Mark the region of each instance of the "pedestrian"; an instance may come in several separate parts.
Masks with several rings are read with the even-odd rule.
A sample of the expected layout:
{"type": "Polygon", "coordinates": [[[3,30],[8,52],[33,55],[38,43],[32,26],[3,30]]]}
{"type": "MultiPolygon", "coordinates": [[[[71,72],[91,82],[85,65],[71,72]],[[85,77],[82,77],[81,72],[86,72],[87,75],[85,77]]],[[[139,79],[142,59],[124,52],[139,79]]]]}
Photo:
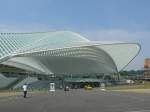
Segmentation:
{"type": "Polygon", "coordinates": [[[24,84],[22,88],[23,88],[24,98],[28,97],[27,96],[27,84],[24,84]]]}

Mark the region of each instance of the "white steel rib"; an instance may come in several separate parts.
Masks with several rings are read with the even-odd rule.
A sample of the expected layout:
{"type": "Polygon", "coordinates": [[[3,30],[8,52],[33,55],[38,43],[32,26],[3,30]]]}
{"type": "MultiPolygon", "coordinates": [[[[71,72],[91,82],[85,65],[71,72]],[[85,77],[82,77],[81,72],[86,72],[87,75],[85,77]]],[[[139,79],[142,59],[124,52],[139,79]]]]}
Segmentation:
{"type": "Polygon", "coordinates": [[[26,33],[0,33],[0,63],[5,65],[9,65],[27,70],[38,73],[47,74],[72,74],[95,73],[102,73],[106,74],[115,73],[121,70],[131,62],[138,54],[141,48],[139,44],[137,43],[112,42],[91,41],[87,39],[76,33],[68,31],[57,31],[53,32],[48,32],[26,33]]]}

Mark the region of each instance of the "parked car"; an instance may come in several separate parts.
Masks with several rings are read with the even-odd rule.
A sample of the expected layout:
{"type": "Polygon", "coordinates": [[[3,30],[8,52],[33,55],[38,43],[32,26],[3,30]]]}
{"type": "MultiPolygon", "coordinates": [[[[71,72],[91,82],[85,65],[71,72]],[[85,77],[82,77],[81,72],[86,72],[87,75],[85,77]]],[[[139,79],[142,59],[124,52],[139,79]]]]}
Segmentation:
{"type": "Polygon", "coordinates": [[[93,89],[92,86],[88,85],[87,85],[83,88],[86,90],[92,90],[93,89]]]}

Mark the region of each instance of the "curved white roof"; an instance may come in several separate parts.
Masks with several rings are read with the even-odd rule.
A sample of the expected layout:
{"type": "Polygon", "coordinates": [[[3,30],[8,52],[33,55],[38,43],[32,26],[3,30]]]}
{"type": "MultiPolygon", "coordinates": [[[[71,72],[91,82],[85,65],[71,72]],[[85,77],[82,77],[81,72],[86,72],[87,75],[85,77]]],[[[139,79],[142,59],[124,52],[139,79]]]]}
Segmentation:
{"type": "Polygon", "coordinates": [[[65,74],[72,73],[70,74],[91,73],[112,73],[117,72],[124,68],[140,51],[140,45],[136,43],[113,42],[90,41],[87,39],[76,33],[68,31],[55,31],[57,32],[25,33],[0,33],[0,61],[2,64],[9,65],[40,73],[49,74],[53,73],[58,74],[65,74]]]}

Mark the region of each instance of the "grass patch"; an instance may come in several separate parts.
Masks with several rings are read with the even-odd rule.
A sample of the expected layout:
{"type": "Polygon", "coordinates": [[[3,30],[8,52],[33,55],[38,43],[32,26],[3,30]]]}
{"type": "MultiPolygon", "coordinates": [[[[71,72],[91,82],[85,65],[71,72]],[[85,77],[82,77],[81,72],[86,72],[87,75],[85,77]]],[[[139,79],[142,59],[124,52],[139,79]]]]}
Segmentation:
{"type": "Polygon", "coordinates": [[[145,93],[150,93],[150,82],[145,82],[145,83],[137,85],[136,84],[126,85],[112,86],[107,87],[105,88],[109,91],[114,91],[127,92],[132,92],[145,93]]]}

